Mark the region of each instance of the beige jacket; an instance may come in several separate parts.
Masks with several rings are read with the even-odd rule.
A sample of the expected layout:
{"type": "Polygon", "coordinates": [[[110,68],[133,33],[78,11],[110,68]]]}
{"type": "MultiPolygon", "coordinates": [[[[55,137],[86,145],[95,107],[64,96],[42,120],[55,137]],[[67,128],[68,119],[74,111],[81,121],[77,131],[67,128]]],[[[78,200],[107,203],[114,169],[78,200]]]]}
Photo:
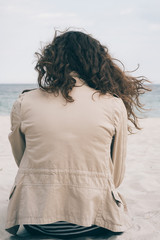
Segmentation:
{"type": "Polygon", "coordinates": [[[129,226],[129,222],[126,204],[124,198],[118,193],[116,188],[120,185],[124,176],[125,166],[127,131],[127,116],[125,107],[121,99],[108,94],[101,96],[97,93],[92,96],[95,90],[82,83],[80,79],[76,78],[77,82],[71,93],[75,101],[67,104],[61,94],[58,97],[38,89],[20,95],[19,99],[14,103],[11,114],[11,131],[9,138],[15,160],[19,168],[13,187],[10,193],[6,229],[10,233],[15,234],[20,224],[47,224],[59,221],[66,221],[84,226],[90,226],[94,224],[108,229],[117,232],[125,231],[129,226]]]}

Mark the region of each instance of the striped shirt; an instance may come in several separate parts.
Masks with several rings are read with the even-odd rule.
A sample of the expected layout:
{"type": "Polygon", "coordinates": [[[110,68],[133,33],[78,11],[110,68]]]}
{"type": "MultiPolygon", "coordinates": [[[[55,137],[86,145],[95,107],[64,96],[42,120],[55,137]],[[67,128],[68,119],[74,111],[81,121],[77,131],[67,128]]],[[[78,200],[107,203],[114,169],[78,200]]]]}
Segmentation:
{"type": "Polygon", "coordinates": [[[107,231],[107,229],[104,229],[98,226],[94,225],[87,227],[81,226],[71,223],[63,221],[59,221],[52,224],[42,225],[24,225],[25,228],[31,233],[41,233],[47,235],[57,236],[61,237],[65,237],[74,236],[72,237],[83,236],[89,234],[93,234],[100,233],[104,230],[107,231]]]}

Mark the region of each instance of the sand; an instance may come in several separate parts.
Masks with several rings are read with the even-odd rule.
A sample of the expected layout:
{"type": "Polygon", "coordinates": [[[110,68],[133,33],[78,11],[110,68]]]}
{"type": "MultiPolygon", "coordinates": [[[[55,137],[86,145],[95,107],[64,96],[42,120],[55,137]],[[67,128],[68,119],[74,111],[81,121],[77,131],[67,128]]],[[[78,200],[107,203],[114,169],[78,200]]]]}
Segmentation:
{"type": "MultiPolygon", "coordinates": [[[[134,135],[128,136],[128,148],[126,164],[126,171],[125,178],[119,190],[125,197],[128,204],[128,209],[129,209],[132,221],[132,227],[126,232],[121,235],[115,236],[97,238],[95,239],[123,240],[160,240],[160,118],[149,118],[141,120],[141,126],[143,126],[143,130],[134,135]]],[[[9,116],[0,116],[0,240],[33,239],[52,239],[54,238],[40,237],[32,237],[21,227],[19,232],[19,236],[12,236],[4,230],[8,200],[8,196],[16,174],[17,168],[13,158],[8,140],[8,134],[10,130],[10,121],[9,116]]],[[[85,240],[93,239],[95,238],[78,238],[85,240]]]]}

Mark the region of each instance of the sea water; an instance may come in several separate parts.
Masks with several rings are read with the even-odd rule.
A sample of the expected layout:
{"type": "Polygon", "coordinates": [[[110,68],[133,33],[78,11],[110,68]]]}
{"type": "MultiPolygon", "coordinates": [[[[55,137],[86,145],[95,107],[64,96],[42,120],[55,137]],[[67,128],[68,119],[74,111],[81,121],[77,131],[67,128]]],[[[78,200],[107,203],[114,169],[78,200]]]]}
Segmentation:
{"type": "MultiPolygon", "coordinates": [[[[15,100],[16,100],[23,90],[28,89],[33,89],[37,87],[37,85],[35,84],[0,84],[0,115],[9,115],[13,104],[15,100]]],[[[148,92],[143,95],[142,94],[141,101],[144,105],[145,103],[145,108],[149,109],[144,113],[138,115],[142,117],[151,117],[155,118],[156,117],[160,117],[160,85],[156,84],[158,85],[153,85],[151,86],[152,90],[151,92],[148,92]]]]}
{"type": "Polygon", "coordinates": [[[9,115],[12,108],[12,106],[14,102],[19,96],[22,92],[24,90],[29,89],[33,89],[37,87],[37,85],[35,84],[0,84],[0,115],[9,115]]]}

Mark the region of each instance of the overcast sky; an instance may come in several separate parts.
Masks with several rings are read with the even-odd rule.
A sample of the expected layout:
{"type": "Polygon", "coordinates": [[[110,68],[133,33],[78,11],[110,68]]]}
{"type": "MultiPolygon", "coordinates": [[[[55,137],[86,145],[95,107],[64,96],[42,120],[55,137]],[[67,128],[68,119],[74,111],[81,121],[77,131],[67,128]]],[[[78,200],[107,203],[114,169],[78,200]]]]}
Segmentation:
{"type": "Polygon", "coordinates": [[[160,83],[160,1],[158,0],[86,0],[0,0],[0,83],[36,83],[37,78],[37,74],[34,69],[36,59],[34,53],[42,46],[52,40],[54,33],[54,28],[64,30],[69,27],[73,27],[77,30],[85,29],[85,31],[99,40],[108,47],[112,56],[121,60],[126,67],[126,70],[134,70],[140,63],[140,68],[135,75],[144,75],[150,79],[153,83],[160,83]]]}

